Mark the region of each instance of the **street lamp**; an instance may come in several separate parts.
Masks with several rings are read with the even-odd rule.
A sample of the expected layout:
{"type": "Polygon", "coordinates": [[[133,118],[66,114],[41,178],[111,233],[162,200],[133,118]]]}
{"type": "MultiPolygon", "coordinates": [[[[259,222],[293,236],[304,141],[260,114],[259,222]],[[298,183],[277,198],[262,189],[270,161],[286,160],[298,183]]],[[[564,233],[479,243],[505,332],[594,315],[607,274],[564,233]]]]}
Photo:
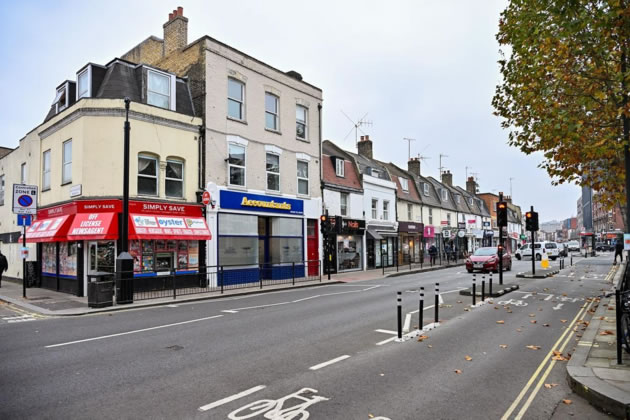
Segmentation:
{"type": "Polygon", "coordinates": [[[124,100],[125,106],[124,139],[123,170],[123,198],[121,244],[121,249],[116,261],[116,267],[117,281],[119,289],[117,296],[117,303],[133,303],[133,258],[128,252],[129,195],[129,160],[130,138],[130,128],[129,117],[130,99],[126,96],[124,100]]]}

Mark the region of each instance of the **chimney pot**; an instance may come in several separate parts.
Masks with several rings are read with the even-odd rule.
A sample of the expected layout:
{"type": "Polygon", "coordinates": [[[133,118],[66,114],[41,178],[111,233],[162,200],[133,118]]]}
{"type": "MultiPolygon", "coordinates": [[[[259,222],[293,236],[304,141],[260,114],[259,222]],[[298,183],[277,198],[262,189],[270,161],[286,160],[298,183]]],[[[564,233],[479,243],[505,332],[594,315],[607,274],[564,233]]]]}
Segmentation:
{"type": "Polygon", "coordinates": [[[168,19],[169,21],[173,19],[173,13],[169,13],[169,18],[168,19]]]}
{"type": "Polygon", "coordinates": [[[177,8],[177,12],[178,16],[183,16],[183,6],[182,8],[181,6],[177,8]]]}

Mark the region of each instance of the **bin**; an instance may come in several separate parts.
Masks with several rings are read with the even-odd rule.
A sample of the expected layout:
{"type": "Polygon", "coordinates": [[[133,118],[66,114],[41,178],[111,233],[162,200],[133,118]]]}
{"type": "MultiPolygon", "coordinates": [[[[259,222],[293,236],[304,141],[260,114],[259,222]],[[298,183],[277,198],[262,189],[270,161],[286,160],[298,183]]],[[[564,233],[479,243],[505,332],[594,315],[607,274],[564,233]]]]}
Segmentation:
{"type": "Polygon", "coordinates": [[[111,306],[113,305],[114,277],[113,273],[102,272],[98,272],[88,275],[88,306],[94,308],[101,308],[111,306]]]}

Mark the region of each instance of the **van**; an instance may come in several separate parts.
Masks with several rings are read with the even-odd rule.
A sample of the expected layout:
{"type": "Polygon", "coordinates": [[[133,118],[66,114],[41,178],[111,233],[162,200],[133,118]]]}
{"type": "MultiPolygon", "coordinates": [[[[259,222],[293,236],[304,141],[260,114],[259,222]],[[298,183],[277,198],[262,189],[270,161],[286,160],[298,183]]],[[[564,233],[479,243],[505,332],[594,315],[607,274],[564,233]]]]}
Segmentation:
{"type": "MultiPolygon", "coordinates": [[[[559,250],[558,246],[555,242],[546,241],[542,242],[535,242],[534,247],[534,254],[536,260],[542,260],[542,254],[546,253],[549,259],[556,260],[559,256],[559,250]]],[[[514,254],[517,259],[520,260],[524,258],[531,258],[532,252],[531,243],[525,244],[519,249],[514,254]]]]}

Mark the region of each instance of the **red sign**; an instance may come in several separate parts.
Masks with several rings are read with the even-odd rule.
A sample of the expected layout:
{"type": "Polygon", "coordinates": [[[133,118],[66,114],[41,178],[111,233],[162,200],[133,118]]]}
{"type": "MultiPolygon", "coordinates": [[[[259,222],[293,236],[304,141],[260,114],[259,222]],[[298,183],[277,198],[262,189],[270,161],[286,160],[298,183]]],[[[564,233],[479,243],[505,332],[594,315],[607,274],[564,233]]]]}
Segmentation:
{"type": "Polygon", "coordinates": [[[122,204],[121,200],[91,200],[89,201],[76,201],[77,213],[116,212],[122,212],[122,204]]]}
{"type": "Polygon", "coordinates": [[[35,221],[26,232],[26,238],[27,242],[42,242],[65,241],[67,240],[65,236],[72,216],[66,215],[35,221]]]}
{"type": "Polygon", "coordinates": [[[117,239],[118,233],[117,213],[110,212],[108,213],[81,213],[76,215],[68,232],[68,239],[73,241],[76,240],[90,240],[117,239]]]}
{"type": "Polygon", "coordinates": [[[202,215],[201,206],[197,205],[192,205],[173,203],[163,203],[147,202],[131,201],[129,204],[129,212],[137,214],[152,214],[182,216],[201,217],[202,215]]]}
{"type": "Polygon", "coordinates": [[[475,219],[471,219],[466,222],[469,224],[476,224],[476,220],[475,219]]]}
{"type": "Polygon", "coordinates": [[[211,196],[209,192],[208,191],[204,191],[202,195],[202,203],[207,206],[208,205],[209,205],[211,200],[211,196]]]}
{"type": "Polygon", "coordinates": [[[445,226],[448,225],[448,221],[441,221],[441,225],[445,226]]]}
{"type": "Polygon", "coordinates": [[[435,237],[435,229],[433,226],[429,225],[425,225],[424,228],[423,236],[426,238],[431,238],[435,237]]]}

